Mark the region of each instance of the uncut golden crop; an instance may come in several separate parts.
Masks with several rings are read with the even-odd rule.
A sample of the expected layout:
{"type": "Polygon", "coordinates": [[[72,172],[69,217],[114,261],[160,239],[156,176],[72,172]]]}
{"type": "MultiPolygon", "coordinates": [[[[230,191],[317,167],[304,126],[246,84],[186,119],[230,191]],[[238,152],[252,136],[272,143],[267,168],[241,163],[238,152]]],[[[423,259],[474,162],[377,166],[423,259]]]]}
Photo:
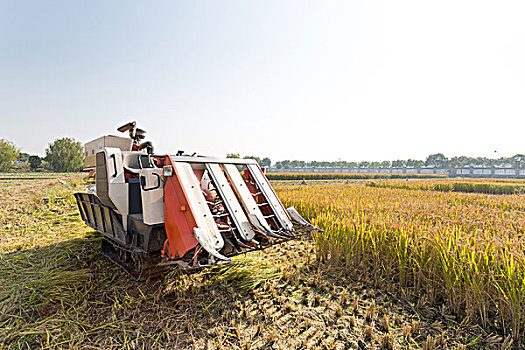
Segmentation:
{"type": "Polygon", "coordinates": [[[416,189],[430,191],[459,192],[474,193],[497,194],[525,194],[525,181],[514,179],[463,179],[459,180],[455,179],[433,179],[431,180],[405,181],[390,181],[368,182],[366,186],[373,187],[411,189],[416,189]]]}
{"type": "Polygon", "coordinates": [[[496,328],[512,335],[514,339],[520,339],[525,331],[525,263],[524,250],[525,214],[522,210],[525,202],[525,196],[489,196],[485,195],[366,187],[350,185],[337,186],[297,187],[277,187],[279,195],[285,205],[295,206],[297,210],[326,232],[313,234],[319,259],[367,272],[376,280],[395,281],[414,295],[426,294],[427,298],[436,305],[447,304],[458,314],[476,320],[487,329],[496,328]]]}
{"type": "Polygon", "coordinates": [[[267,178],[271,180],[348,180],[371,179],[424,179],[429,178],[436,179],[443,178],[447,175],[435,174],[412,174],[390,173],[342,173],[338,172],[330,173],[321,172],[307,173],[297,173],[293,172],[285,173],[277,173],[271,172],[266,174],[267,178]]]}

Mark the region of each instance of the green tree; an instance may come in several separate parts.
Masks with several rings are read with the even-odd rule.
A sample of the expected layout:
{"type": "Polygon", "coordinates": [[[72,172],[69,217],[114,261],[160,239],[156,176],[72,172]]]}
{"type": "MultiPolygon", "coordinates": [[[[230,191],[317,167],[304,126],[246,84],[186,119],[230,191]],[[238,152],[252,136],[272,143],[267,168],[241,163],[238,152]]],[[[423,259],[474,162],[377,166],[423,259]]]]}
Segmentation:
{"type": "Polygon", "coordinates": [[[295,160],[291,160],[293,161],[290,161],[289,167],[291,168],[304,167],[305,163],[304,161],[295,160]]]}
{"type": "Polygon", "coordinates": [[[424,163],[424,161],[420,160],[413,160],[412,166],[415,168],[419,168],[423,167],[424,163]]]}
{"type": "Polygon", "coordinates": [[[32,155],[30,156],[29,156],[28,160],[30,167],[31,170],[33,171],[40,167],[42,163],[42,159],[38,156],[36,155],[32,155]]]}
{"type": "Polygon", "coordinates": [[[381,168],[390,168],[392,164],[390,161],[385,161],[381,162],[381,168]]]}
{"type": "Polygon", "coordinates": [[[511,157],[511,162],[513,165],[514,166],[519,168],[523,168],[525,164],[525,155],[521,154],[518,154],[511,157]]]}
{"type": "Polygon", "coordinates": [[[270,167],[272,162],[271,163],[271,159],[267,157],[266,157],[261,160],[261,164],[259,164],[263,167],[270,167]]]}
{"type": "Polygon", "coordinates": [[[280,162],[281,166],[281,168],[289,168],[290,166],[290,162],[291,164],[290,160],[284,160],[280,162]]]}
{"type": "Polygon", "coordinates": [[[12,167],[12,163],[16,161],[19,154],[19,149],[11,142],[4,139],[0,139],[0,171],[8,171],[12,167]]]}
{"type": "Polygon", "coordinates": [[[402,167],[406,167],[407,163],[405,160],[396,160],[392,162],[392,167],[400,168],[402,167]]]}
{"type": "Polygon", "coordinates": [[[30,155],[28,153],[20,152],[17,158],[17,161],[22,162],[27,162],[29,158],[30,155]]]}
{"type": "Polygon", "coordinates": [[[52,170],[56,172],[73,172],[81,170],[83,167],[83,148],[81,143],[71,138],[63,138],[59,139],[56,139],[53,143],[49,144],[49,148],[46,149],[46,156],[45,158],[52,170]]]}
{"type": "Polygon", "coordinates": [[[419,166],[415,164],[423,164],[424,162],[412,159],[408,159],[407,161],[406,159],[406,167],[415,168],[419,166]]]}
{"type": "Polygon", "coordinates": [[[463,156],[454,156],[456,157],[451,157],[448,163],[449,167],[461,167],[466,165],[470,165],[470,163],[473,163],[470,158],[463,156]]]}
{"type": "Polygon", "coordinates": [[[227,153],[226,158],[230,158],[239,159],[241,158],[239,154],[235,154],[231,153],[229,154],[228,155],[227,153]]]}
{"type": "Polygon", "coordinates": [[[425,166],[433,167],[438,168],[446,167],[448,160],[442,153],[438,153],[436,154],[432,154],[428,156],[425,162],[425,166]]]}
{"type": "Polygon", "coordinates": [[[259,157],[255,156],[244,156],[245,159],[251,159],[256,160],[256,161],[260,166],[261,164],[261,159],[259,157]]]}
{"type": "Polygon", "coordinates": [[[472,158],[472,161],[474,165],[476,165],[484,167],[489,167],[493,165],[493,160],[486,157],[479,157],[475,158],[472,158]]]}

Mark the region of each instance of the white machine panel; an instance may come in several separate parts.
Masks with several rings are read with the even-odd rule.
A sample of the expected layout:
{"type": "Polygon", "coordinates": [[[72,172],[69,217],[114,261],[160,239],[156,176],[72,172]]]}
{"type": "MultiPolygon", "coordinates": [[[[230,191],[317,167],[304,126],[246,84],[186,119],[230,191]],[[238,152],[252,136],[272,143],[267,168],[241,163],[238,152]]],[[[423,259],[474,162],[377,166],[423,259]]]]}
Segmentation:
{"type": "Polygon", "coordinates": [[[85,168],[94,168],[96,164],[95,155],[97,153],[105,148],[118,148],[124,151],[128,151],[131,150],[132,143],[132,139],[125,137],[121,137],[109,135],[106,135],[86,143],[84,146],[84,156],[85,168]]]}
{"type": "Polygon", "coordinates": [[[164,194],[162,178],[162,169],[156,168],[144,168],[139,171],[139,178],[141,182],[141,194],[143,213],[143,220],[145,224],[151,225],[164,223],[164,194]]]}
{"type": "Polygon", "coordinates": [[[118,148],[105,148],[104,150],[106,157],[106,169],[108,177],[108,182],[112,184],[119,183],[125,183],[124,171],[122,159],[122,151],[118,148]]]}
{"type": "MultiPolygon", "coordinates": [[[[104,148],[106,159],[106,169],[108,180],[108,196],[115,205],[117,210],[122,215],[127,217],[129,209],[128,196],[128,185],[125,181],[121,150],[118,148],[104,148]]],[[[127,220],[123,220],[124,227],[126,228],[127,224],[127,220]]]]}

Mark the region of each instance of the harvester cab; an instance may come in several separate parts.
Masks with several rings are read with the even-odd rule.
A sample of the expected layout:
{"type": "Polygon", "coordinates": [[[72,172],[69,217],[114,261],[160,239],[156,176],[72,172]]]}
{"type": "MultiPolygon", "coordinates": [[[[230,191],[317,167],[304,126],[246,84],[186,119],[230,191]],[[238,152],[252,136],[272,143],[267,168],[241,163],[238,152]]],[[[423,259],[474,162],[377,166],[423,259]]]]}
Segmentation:
{"type": "Polygon", "coordinates": [[[95,187],[83,193],[75,194],[82,220],[103,235],[102,252],[138,281],[174,266],[186,270],[196,269],[230,262],[232,256],[260,249],[295,238],[300,234],[292,223],[315,229],[293,208],[285,209],[263,172],[255,160],[160,154],[154,154],[152,142],[143,142],[146,132],[136,127],[136,122],[120,126],[117,131],[129,132],[129,137],[103,136],[87,143],[85,147],[85,167],[95,171],[95,187]]]}

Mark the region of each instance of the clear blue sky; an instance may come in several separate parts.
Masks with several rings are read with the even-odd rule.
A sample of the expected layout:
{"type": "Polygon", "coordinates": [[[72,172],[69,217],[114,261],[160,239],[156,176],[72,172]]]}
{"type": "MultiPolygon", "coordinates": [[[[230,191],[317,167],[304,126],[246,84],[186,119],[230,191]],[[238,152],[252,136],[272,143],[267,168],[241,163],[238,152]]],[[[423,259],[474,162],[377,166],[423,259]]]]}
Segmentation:
{"type": "Polygon", "coordinates": [[[0,1],[0,138],[11,140],[25,152],[43,155],[48,142],[65,135],[85,142],[104,134],[116,134],[115,127],[134,119],[147,130],[158,152],[186,151],[219,156],[234,153],[268,156],[274,160],[292,159],[315,160],[387,160],[425,157],[438,151],[448,155],[494,156],[495,149],[501,157],[525,152],[525,3],[521,1],[219,1],[0,1]]]}

